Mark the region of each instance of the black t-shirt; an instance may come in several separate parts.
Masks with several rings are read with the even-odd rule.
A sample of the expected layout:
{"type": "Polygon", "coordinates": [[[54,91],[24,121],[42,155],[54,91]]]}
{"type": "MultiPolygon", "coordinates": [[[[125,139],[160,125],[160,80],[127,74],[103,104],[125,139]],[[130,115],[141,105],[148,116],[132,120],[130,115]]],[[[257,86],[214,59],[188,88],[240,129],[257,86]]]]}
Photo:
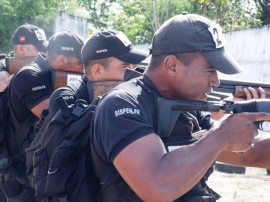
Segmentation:
{"type": "Polygon", "coordinates": [[[34,127],[38,119],[31,111],[32,108],[46,99],[50,97],[54,87],[53,76],[53,70],[42,55],[38,55],[34,62],[30,65],[24,67],[17,72],[13,77],[9,86],[9,90],[8,90],[10,102],[10,106],[11,111],[10,118],[13,126],[13,130],[12,132],[16,138],[16,140],[21,139],[17,147],[18,152],[25,158],[25,148],[28,147],[34,138],[34,127]]]}
{"type": "Polygon", "coordinates": [[[54,90],[52,76],[53,72],[53,68],[49,66],[48,62],[45,59],[43,55],[38,55],[33,64],[28,66],[24,67],[15,74],[10,84],[10,99],[11,107],[13,111],[19,122],[23,122],[25,120],[35,116],[31,111],[31,109],[46,99],[49,98],[53,91],[54,90]]]}
{"type": "MultiPolygon", "coordinates": [[[[106,165],[111,165],[114,159],[126,146],[142,137],[156,132],[156,128],[154,127],[153,120],[149,120],[148,115],[144,107],[144,104],[142,100],[138,98],[140,95],[133,94],[131,90],[116,89],[109,93],[98,105],[94,121],[94,127],[93,144],[96,152],[102,162],[106,165]]],[[[193,114],[197,119],[200,129],[208,129],[212,126],[213,122],[210,117],[210,113],[194,112],[193,114]]],[[[152,90],[157,91],[153,83],[145,76],[142,81],[152,90]]],[[[175,133],[176,136],[182,133],[175,133]]],[[[194,128],[194,130],[198,130],[198,128],[194,128]]],[[[134,81],[129,81],[135,83],[134,81]]]]}

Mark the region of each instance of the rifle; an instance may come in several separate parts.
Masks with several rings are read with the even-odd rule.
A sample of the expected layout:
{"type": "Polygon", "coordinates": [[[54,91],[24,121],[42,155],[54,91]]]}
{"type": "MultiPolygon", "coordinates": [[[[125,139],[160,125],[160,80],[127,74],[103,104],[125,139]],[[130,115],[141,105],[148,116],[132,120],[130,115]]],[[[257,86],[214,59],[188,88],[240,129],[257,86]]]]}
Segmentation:
{"type": "Polygon", "coordinates": [[[5,60],[6,66],[6,70],[11,74],[12,74],[16,73],[19,69],[28,64],[29,64],[34,61],[35,57],[31,56],[32,57],[6,57],[5,60]]]}
{"type": "MultiPolygon", "coordinates": [[[[225,101],[224,105],[219,102],[215,101],[200,101],[192,100],[170,99],[166,99],[159,96],[157,100],[158,134],[164,137],[168,137],[170,134],[182,110],[183,111],[202,111],[217,112],[223,109],[225,113],[231,114],[245,112],[270,112],[270,100],[266,99],[262,99],[242,101],[236,102],[230,101],[225,101]]],[[[254,123],[258,129],[266,131],[270,131],[270,126],[269,122],[265,121],[258,121],[254,123]]]]}
{"type": "Polygon", "coordinates": [[[88,90],[89,94],[91,91],[91,97],[94,98],[98,96],[102,96],[106,94],[108,92],[113,88],[119,84],[123,82],[121,81],[105,80],[107,81],[89,81],[87,85],[88,85],[88,90]]]}
{"type": "Polygon", "coordinates": [[[142,76],[142,73],[137,68],[134,70],[130,69],[126,69],[123,78],[123,80],[114,80],[96,81],[88,81],[88,88],[89,92],[92,92],[92,95],[90,95],[94,98],[98,96],[101,96],[105,94],[113,88],[123,82],[142,76]]]}
{"type": "Polygon", "coordinates": [[[230,93],[234,95],[234,97],[245,98],[246,98],[246,94],[244,93],[243,88],[250,87],[252,87],[259,92],[257,88],[260,87],[262,87],[266,92],[266,97],[269,98],[270,98],[270,83],[260,83],[248,81],[231,80],[227,79],[221,79],[220,81],[220,85],[217,87],[213,87],[213,91],[212,95],[220,97],[223,99],[229,95],[225,93],[230,93]]]}
{"type": "MultiPolygon", "coordinates": [[[[71,83],[76,81],[76,80],[80,79],[83,74],[84,73],[75,72],[57,71],[55,71],[54,80],[54,89],[65,86],[71,83]]],[[[35,60],[35,57],[6,57],[5,59],[6,67],[7,71],[11,74],[12,74],[16,73],[19,69],[28,64],[29,64],[35,60]]]]}

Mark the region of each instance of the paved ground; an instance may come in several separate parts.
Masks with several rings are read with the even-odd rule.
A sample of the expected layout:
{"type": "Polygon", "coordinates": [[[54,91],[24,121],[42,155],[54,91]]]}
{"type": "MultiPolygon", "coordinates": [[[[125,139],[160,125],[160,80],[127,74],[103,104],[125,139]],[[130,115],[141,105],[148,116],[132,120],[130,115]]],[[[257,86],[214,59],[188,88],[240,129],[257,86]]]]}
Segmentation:
{"type": "Polygon", "coordinates": [[[208,184],[212,188],[221,195],[222,195],[222,199],[218,200],[218,202],[270,202],[270,176],[266,174],[266,169],[250,168],[246,168],[246,174],[229,174],[217,171],[210,177],[208,184]]]}

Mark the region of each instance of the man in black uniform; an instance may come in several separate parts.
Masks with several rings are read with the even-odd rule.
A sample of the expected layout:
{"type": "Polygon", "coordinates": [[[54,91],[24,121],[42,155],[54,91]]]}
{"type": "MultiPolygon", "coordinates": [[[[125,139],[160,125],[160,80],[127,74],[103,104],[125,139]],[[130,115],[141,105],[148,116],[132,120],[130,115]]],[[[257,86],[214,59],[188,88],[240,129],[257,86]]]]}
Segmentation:
{"type": "Polygon", "coordinates": [[[54,90],[54,79],[55,71],[70,71],[82,73],[81,50],[84,43],[80,37],[74,33],[68,31],[66,32],[57,33],[49,39],[48,51],[48,55],[39,54],[36,58],[34,62],[29,65],[24,67],[16,74],[14,76],[10,84],[9,92],[12,125],[14,129],[12,133],[17,142],[12,149],[12,153],[21,154],[19,155],[14,155],[12,165],[17,172],[17,179],[18,177],[24,188],[22,193],[8,200],[13,201],[34,201],[34,193],[32,189],[30,189],[30,183],[25,176],[25,149],[32,142],[34,135],[34,131],[33,129],[35,124],[39,118],[43,109],[48,107],[50,96],[54,90]]]}
{"type": "MultiPolygon", "coordinates": [[[[14,57],[16,58],[31,57],[35,57],[40,52],[46,53],[47,51],[48,42],[44,30],[34,25],[26,23],[18,27],[12,36],[12,42],[14,46],[14,57]]],[[[11,80],[12,76],[6,71],[5,64],[1,65],[0,66],[0,92],[3,92],[9,84],[10,80],[11,80]]]]}
{"type": "MultiPolygon", "coordinates": [[[[23,24],[16,29],[12,36],[12,41],[14,49],[13,54],[15,55],[5,55],[1,61],[0,59],[0,108],[2,109],[7,106],[5,106],[4,98],[5,96],[3,92],[5,91],[11,80],[13,75],[10,75],[6,68],[5,59],[5,57],[23,58],[28,57],[36,57],[39,52],[43,52],[46,53],[48,44],[47,38],[45,33],[44,30],[34,25],[30,24],[23,24]]],[[[0,121],[2,122],[3,117],[0,117],[0,121]]],[[[4,198],[3,200],[0,201],[4,201],[4,198]]],[[[0,112],[3,113],[2,111],[0,112]]],[[[1,115],[4,116],[3,114],[1,115]]]]}
{"type": "Polygon", "coordinates": [[[83,99],[89,103],[93,100],[93,92],[87,92],[93,90],[90,86],[92,81],[122,81],[126,68],[130,68],[144,60],[149,54],[134,48],[132,44],[127,37],[122,32],[110,30],[105,30],[103,31],[99,31],[95,33],[89,38],[85,44],[82,49],[82,55],[83,63],[85,74],[80,81],[75,82],[69,86],[57,89],[52,95],[50,100],[49,109],[50,115],[54,114],[58,111],[58,107],[54,101],[57,97],[61,96],[64,98],[68,105],[75,103],[75,101],[79,99],[83,99]],[[87,90],[87,82],[89,87],[87,90]]]}
{"type": "Polygon", "coordinates": [[[205,100],[213,87],[219,85],[217,71],[227,74],[234,74],[240,72],[240,66],[224,48],[224,39],[220,27],[206,18],[198,15],[183,13],[172,18],[165,22],[155,34],[153,38],[151,52],[152,56],[150,63],[142,77],[119,85],[104,98],[98,105],[94,122],[93,155],[97,176],[101,178],[110,165],[114,165],[121,177],[113,182],[102,192],[101,201],[210,201],[215,201],[219,196],[204,183],[210,174],[213,163],[217,160],[238,165],[251,166],[269,167],[270,163],[268,155],[270,151],[270,137],[255,137],[259,132],[252,122],[262,120],[270,120],[270,114],[264,113],[244,113],[234,114],[215,125],[209,113],[181,111],[174,127],[169,135],[158,134],[158,118],[156,112],[156,98],[161,96],[170,99],[180,99],[205,100]],[[203,129],[207,130],[199,140],[194,137],[194,132],[198,132],[203,129]],[[180,145],[172,151],[172,146],[180,145]]]}

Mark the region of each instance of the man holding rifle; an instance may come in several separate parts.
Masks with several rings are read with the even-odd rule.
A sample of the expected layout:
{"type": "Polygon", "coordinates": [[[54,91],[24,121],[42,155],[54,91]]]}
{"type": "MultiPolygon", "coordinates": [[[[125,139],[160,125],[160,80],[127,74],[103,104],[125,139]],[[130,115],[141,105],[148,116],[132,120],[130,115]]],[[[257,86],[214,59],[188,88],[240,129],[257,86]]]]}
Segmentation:
{"type": "MultiPolygon", "coordinates": [[[[47,53],[47,48],[48,42],[44,30],[34,25],[30,24],[23,24],[17,28],[12,37],[12,42],[14,46],[14,56],[15,58],[36,57],[39,52],[47,53]]],[[[8,74],[10,73],[5,69],[5,66],[1,66],[3,67],[0,67],[0,92],[3,92],[9,84],[10,81],[12,77],[13,76],[8,74]]]]}
{"type": "Polygon", "coordinates": [[[270,137],[257,136],[258,131],[253,121],[270,120],[270,113],[242,113],[234,114],[226,118],[221,122],[215,122],[209,113],[181,111],[172,130],[167,135],[162,136],[157,132],[159,128],[155,102],[159,96],[170,99],[206,100],[213,87],[219,86],[219,81],[217,71],[227,74],[234,74],[242,71],[239,65],[224,47],[224,39],[220,27],[208,19],[199,15],[189,14],[185,12],[166,21],[153,36],[151,51],[152,57],[150,63],[142,77],[122,84],[103,98],[97,108],[94,124],[93,149],[93,155],[97,176],[101,177],[111,164],[115,167],[120,177],[105,188],[100,201],[205,201],[210,202],[218,200],[219,195],[206,185],[206,180],[212,171],[212,167],[216,160],[246,166],[269,167],[270,137]]]}
{"type": "MultiPolygon", "coordinates": [[[[12,36],[12,41],[14,48],[13,54],[14,59],[19,59],[19,60],[30,57],[34,57],[33,58],[37,56],[39,52],[43,52],[45,53],[47,52],[47,48],[48,42],[44,30],[34,25],[30,24],[23,24],[16,29],[12,36]]],[[[5,96],[3,93],[8,86],[10,82],[13,75],[10,75],[10,74],[6,66],[7,66],[6,61],[6,57],[12,57],[9,55],[5,55],[5,57],[1,58],[0,67],[0,104],[1,108],[5,108],[5,96]]],[[[0,121],[1,123],[2,121],[3,116],[2,118],[1,116],[0,121]]],[[[2,110],[1,113],[3,113],[2,110]]]]}
{"type": "MultiPolygon", "coordinates": [[[[34,126],[40,116],[43,109],[47,108],[49,104],[49,98],[54,90],[55,76],[56,71],[65,71],[83,73],[81,58],[81,49],[84,43],[80,37],[74,33],[69,31],[65,32],[61,32],[56,34],[49,39],[48,50],[47,57],[43,54],[39,53],[34,62],[26,66],[25,66],[16,73],[11,81],[8,92],[10,110],[11,130],[9,133],[10,138],[14,141],[9,141],[8,148],[8,159],[13,159],[13,161],[8,163],[8,169],[13,171],[10,175],[14,174],[19,185],[10,189],[14,191],[18,187],[18,191],[11,196],[9,196],[9,201],[35,201],[35,195],[34,190],[30,188],[30,183],[26,177],[25,164],[25,148],[28,147],[33,140],[34,136],[34,126]]],[[[4,182],[1,186],[5,187],[4,182]]],[[[9,183],[7,180],[7,186],[9,183]]]]}
{"type": "Polygon", "coordinates": [[[82,49],[82,58],[85,74],[82,78],[82,80],[70,85],[75,86],[75,90],[70,86],[58,89],[52,94],[49,106],[50,115],[54,114],[58,111],[58,107],[54,101],[57,97],[61,96],[64,98],[68,105],[74,104],[77,99],[83,99],[90,104],[96,93],[92,91],[94,87],[94,85],[92,89],[89,89],[91,84],[95,85],[94,84],[96,80],[98,82],[103,81],[103,89],[107,81],[115,81],[113,86],[112,85],[108,86],[111,88],[113,87],[122,80],[126,69],[135,66],[144,60],[149,54],[134,48],[132,44],[129,40],[125,34],[119,31],[109,30],[103,30],[95,33],[89,38],[85,44],[82,49]],[[88,84],[88,90],[87,87],[87,82],[88,84]]]}

